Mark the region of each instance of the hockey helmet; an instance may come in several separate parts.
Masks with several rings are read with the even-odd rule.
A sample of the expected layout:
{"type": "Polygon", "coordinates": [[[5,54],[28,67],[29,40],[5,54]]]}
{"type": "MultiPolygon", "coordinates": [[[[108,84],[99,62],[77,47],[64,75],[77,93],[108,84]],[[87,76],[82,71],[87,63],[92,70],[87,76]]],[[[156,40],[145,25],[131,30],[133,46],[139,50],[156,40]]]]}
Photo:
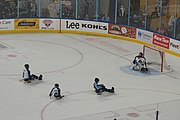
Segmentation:
{"type": "Polygon", "coordinates": [[[29,68],[29,64],[25,64],[24,66],[25,68],[29,68]]]}
{"type": "Polygon", "coordinates": [[[95,78],[95,81],[96,83],[99,82],[99,78],[95,78]]]}
{"type": "Polygon", "coordinates": [[[59,87],[59,84],[57,83],[53,86],[58,87],[59,87]]]}
{"type": "Polygon", "coordinates": [[[139,56],[143,56],[143,53],[141,52],[140,51],[139,56]]]}

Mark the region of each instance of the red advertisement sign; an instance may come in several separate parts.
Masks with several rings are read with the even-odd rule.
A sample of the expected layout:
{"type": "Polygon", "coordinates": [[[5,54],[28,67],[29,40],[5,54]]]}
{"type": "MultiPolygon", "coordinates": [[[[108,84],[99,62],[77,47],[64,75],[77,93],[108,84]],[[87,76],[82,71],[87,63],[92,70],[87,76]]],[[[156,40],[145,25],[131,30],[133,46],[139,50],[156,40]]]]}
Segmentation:
{"type": "Polygon", "coordinates": [[[157,45],[161,47],[169,49],[170,42],[170,38],[157,34],[153,34],[153,44],[157,45]]]}
{"type": "Polygon", "coordinates": [[[123,36],[131,38],[136,38],[136,28],[134,28],[127,26],[117,25],[113,24],[109,24],[109,28],[108,32],[109,34],[113,34],[121,36],[123,36]]]}

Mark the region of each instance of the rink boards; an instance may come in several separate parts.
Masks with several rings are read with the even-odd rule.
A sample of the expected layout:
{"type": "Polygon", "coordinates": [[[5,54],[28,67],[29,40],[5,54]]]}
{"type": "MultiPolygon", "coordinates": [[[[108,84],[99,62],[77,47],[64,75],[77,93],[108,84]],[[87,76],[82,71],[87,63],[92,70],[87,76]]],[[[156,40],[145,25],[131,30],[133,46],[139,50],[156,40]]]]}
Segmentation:
{"type": "Polygon", "coordinates": [[[0,20],[0,33],[29,33],[41,32],[54,33],[58,33],[83,34],[101,36],[114,38],[128,41],[133,42],[144,45],[154,47],[163,51],[179,57],[180,57],[180,41],[161,35],[160,34],[129,26],[113,24],[111,23],[98,22],[94,21],[77,20],[69,19],[54,19],[46,18],[48,19],[41,18],[43,19],[33,18],[28,18],[24,19],[4,19],[0,20]]]}

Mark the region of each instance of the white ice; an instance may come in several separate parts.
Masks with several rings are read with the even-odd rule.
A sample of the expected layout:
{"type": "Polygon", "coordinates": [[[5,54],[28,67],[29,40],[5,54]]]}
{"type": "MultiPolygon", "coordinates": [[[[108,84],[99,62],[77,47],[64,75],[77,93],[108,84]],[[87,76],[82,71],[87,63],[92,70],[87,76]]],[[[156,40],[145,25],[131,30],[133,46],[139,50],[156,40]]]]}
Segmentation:
{"type": "Polygon", "coordinates": [[[142,50],[142,45],[137,44],[115,39],[93,36],[69,34],[45,34],[41,33],[33,34],[21,33],[23,34],[16,34],[0,35],[0,120],[82,120],[113,120],[115,117],[118,120],[155,120],[156,112],[158,109],[159,113],[159,120],[180,120],[180,66],[179,58],[168,54],[166,55],[167,63],[173,68],[173,72],[169,73],[145,76],[143,75],[130,74],[122,70],[123,67],[130,65],[133,58],[138,52],[142,50]],[[28,84],[21,83],[23,66],[26,63],[30,64],[30,70],[37,75],[42,74],[44,78],[42,82],[36,82],[28,84]],[[100,82],[105,84],[108,87],[115,86],[115,94],[110,94],[96,95],[92,86],[95,77],[100,78],[100,82]],[[55,83],[59,83],[65,97],[63,99],[59,100],[50,99],[48,95],[51,89],[55,83]]]}

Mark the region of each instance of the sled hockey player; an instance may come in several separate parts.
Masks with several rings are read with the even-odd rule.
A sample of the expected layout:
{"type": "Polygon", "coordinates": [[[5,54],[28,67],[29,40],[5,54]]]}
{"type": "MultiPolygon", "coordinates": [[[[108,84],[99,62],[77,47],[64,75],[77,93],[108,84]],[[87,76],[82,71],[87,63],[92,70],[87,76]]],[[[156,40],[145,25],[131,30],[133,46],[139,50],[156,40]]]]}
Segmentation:
{"type": "Polygon", "coordinates": [[[106,88],[104,84],[100,84],[99,81],[100,81],[99,78],[95,78],[93,86],[95,90],[95,92],[99,95],[101,95],[102,92],[105,92],[114,93],[114,87],[113,87],[110,89],[106,88]]]}
{"type": "Polygon", "coordinates": [[[139,55],[135,56],[135,57],[132,64],[131,69],[136,70],[143,72],[149,71],[148,70],[148,69],[146,65],[146,59],[143,54],[144,53],[140,52],[139,55]]]}
{"type": "Polygon", "coordinates": [[[59,99],[65,96],[63,95],[61,95],[61,89],[59,88],[59,84],[56,83],[52,89],[51,90],[49,94],[50,98],[53,96],[54,97],[57,99],[59,99]]]}
{"type": "Polygon", "coordinates": [[[32,79],[33,80],[42,80],[42,75],[37,76],[33,74],[32,75],[29,69],[29,64],[25,64],[24,66],[23,75],[23,79],[25,82],[30,83],[32,79]]]}

